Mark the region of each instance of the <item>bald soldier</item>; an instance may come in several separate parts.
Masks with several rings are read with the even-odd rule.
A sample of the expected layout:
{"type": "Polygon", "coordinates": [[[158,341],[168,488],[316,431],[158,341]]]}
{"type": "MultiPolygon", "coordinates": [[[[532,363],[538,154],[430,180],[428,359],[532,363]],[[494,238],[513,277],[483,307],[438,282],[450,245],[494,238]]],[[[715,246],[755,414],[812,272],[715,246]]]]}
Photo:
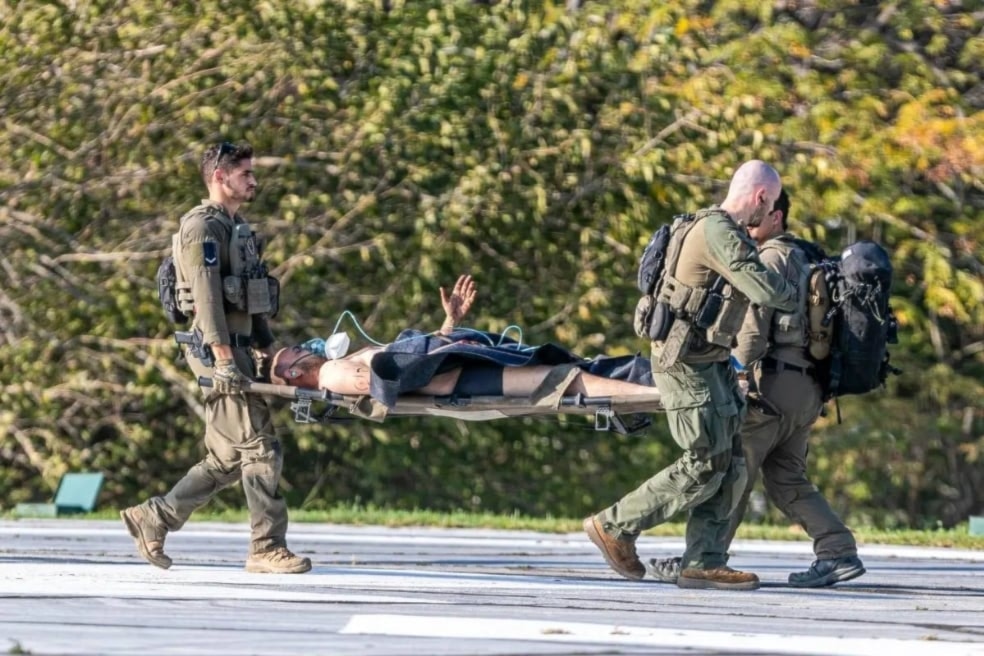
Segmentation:
{"type": "Polygon", "coordinates": [[[663,274],[657,285],[656,300],[672,311],[666,330],[656,330],[658,338],[651,341],[653,380],[659,390],[672,436],[683,451],[679,459],[609,507],[584,520],[584,529],[614,571],[629,579],[642,579],[647,571],[636,553],[635,542],[641,532],[670,519],[676,512],[689,511],[683,569],[676,582],[679,587],[736,590],[757,589],[760,584],[756,574],[737,571],[727,567],[726,540],[728,519],[744,486],[745,472],[737,435],[746,406],[728,358],[749,303],[789,311],[795,308],[795,291],[781,276],[765,268],[759,259],[755,242],[748,237],[745,227],[759,224],[770,212],[782,189],[776,169],[757,159],[740,166],[733,175],[726,198],[721,204],[675,220],[670,235],[663,274]]]}
{"type": "Polygon", "coordinates": [[[189,364],[195,376],[212,378],[213,386],[204,389],[206,457],[196,465],[166,494],[120,512],[141,556],[153,565],[167,570],[173,563],[163,550],[166,535],[181,528],[193,511],[207,503],[217,492],[241,480],[250,516],[251,540],[245,570],[260,573],[302,573],[311,569],[310,559],[294,555],[286,546],[287,507],[278,490],[283,462],[281,445],[274,432],[270,410],[263,396],[242,393],[249,376],[257,377],[256,359],[272,357],[274,339],[266,317],[277,312],[277,282],[267,276],[259,240],[238,212],[241,205],[254,199],[257,182],[254,174],[252,146],[223,143],[208,147],[201,158],[200,171],[210,196],[182,217],[173,242],[179,310],[193,316],[193,327],[214,356],[214,368],[187,353],[189,364]]]}
{"type": "MultiPolygon", "coordinates": [[[[748,472],[748,479],[737,508],[730,519],[724,544],[729,546],[743,518],[748,499],[760,470],[768,497],[786,516],[800,524],[812,539],[816,559],[807,571],[790,573],[788,580],[793,587],[826,587],[861,576],[866,571],[857,554],[857,545],[852,532],[837,515],[807,475],[808,438],[823,406],[822,393],[809,352],[807,302],[810,256],[807,251],[812,245],[796,239],[786,231],[790,202],[784,190],[770,215],[760,225],[749,228],[749,234],[759,245],[760,258],[768,268],[797,283],[799,301],[793,313],[781,312],[761,305],[749,309],[732,354],[752,373],[749,383],[764,404],[751,404],[741,430],[741,439],[748,472]]],[[[675,582],[681,570],[681,558],[650,560],[649,570],[653,577],[664,582],[675,582]]]]}

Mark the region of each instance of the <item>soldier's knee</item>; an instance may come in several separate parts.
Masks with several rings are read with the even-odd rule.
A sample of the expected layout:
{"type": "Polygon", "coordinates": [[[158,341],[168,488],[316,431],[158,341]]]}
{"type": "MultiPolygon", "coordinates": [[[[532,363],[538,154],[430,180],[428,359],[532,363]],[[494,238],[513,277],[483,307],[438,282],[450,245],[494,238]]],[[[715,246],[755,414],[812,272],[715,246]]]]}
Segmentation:
{"type": "Polygon", "coordinates": [[[778,482],[765,478],[764,483],[767,495],[777,505],[781,508],[787,507],[798,501],[809,497],[818,493],[818,489],[811,483],[807,480],[803,480],[789,483],[783,482],[778,482]]]}
{"type": "Polygon", "coordinates": [[[705,450],[696,450],[689,463],[691,472],[695,480],[702,485],[712,484],[716,480],[718,485],[729,469],[733,454],[729,451],[712,454],[705,450]]]}
{"type": "Polygon", "coordinates": [[[243,461],[243,468],[260,469],[266,469],[275,471],[278,475],[282,468],[283,460],[282,447],[280,441],[274,439],[261,442],[244,454],[243,461]]]}

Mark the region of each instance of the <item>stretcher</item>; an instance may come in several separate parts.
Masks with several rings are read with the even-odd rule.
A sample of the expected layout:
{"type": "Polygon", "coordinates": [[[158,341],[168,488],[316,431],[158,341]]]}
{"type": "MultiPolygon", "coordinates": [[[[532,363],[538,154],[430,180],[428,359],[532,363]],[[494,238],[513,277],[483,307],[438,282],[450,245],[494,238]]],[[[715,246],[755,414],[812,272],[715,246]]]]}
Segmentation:
{"type": "MultiPolygon", "coordinates": [[[[404,394],[393,407],[388,407],[367,395],[342,395],[325,390],[266,383],[251,382],[247,391],[290,399],[295,421],[299,423],[331,423],[359,418],[380,422],[389,417],[429,416],[471,421],[486,421],[498,419],[547,415],[576,415],[593,416],[595,430],[630,434],[641,430],[652,424],[649,414],[663,410],[658,391],[654,389],[638,394],[607,396],[564,395],[555,390],[538,390],[527,397],[497,396],[435,396],[415,394],[404,394]]],[[[201,387],[210,387],[213,381],[205,377],[198,379],[201,387]]]]}

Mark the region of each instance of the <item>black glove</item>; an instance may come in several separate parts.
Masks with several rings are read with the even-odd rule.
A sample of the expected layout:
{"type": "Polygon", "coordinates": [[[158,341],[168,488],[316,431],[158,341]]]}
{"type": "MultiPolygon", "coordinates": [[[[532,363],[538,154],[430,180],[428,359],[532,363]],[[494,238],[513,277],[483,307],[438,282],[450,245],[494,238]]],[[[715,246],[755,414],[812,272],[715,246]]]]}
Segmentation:
{"type": "Polygon", "coordinates": [[[234,359],[218,359],[216,363],[213,374],[213,389],[221,394],[241,394],[250,381],[244,374],[239,371],[235,363],[234,359]]]}

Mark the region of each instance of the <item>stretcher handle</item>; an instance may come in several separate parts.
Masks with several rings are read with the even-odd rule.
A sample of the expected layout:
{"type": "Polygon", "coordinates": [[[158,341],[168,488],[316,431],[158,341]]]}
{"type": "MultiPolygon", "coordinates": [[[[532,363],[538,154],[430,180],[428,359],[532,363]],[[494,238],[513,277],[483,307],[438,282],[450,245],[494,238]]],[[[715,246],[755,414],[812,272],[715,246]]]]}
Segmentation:
{"type": "MultiPolygon", "coordinates": [[[[328,400],[331,396],[327,390],[319,390],[282,385],[249,381],[244,386],[245,392],[268,395],[297,400],[303,399],[320,400],[328,400]]],[[[213,382],[210,377],[200,376],[197,383],[204,388],[212,388],[213,382]]]]}

